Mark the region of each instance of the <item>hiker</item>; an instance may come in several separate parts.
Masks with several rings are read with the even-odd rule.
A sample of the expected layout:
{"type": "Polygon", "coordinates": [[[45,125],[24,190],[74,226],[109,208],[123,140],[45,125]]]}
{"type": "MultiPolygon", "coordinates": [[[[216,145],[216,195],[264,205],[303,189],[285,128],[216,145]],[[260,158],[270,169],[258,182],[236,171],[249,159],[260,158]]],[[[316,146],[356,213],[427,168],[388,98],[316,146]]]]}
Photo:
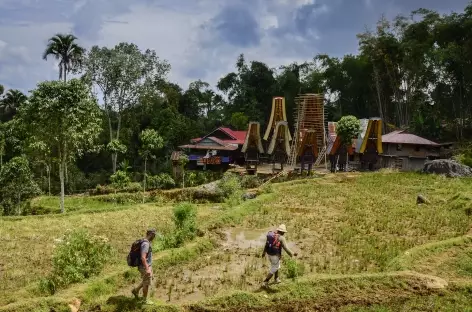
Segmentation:
{"type": "Polygon", "coordinates": [[[266,278],[263,283],[263,287],[267,287],[270,279],[274,276],[276,284],[280,283],[279,274],[281,255],[282,257],[282,248],[291,256],[297,256],[297,253],[293,253],[288,247],[284,234],[287,232],[285,224],[281,224],[275,232],[270,231],[267,235],[267,240],[261,257],[265,257],[266,253],[268,254],[271,266],[268,274],[266,278]]]}
{"type": "Polygon", "coordinates": [[[137,260],[137,266],[142,278],[142,282],[138,286],[132,290],[132,294],[138,299],[140,289],[144,290],[143,291],[143,299],[147,300],[148,291],[151,283],[153,273],[152,270],[152,248],[151,243],[156,235],[156,229],[149,229],[146,233],[146,237],[135,242],[132,246],[139,246],[139,256],[137,260]]]}

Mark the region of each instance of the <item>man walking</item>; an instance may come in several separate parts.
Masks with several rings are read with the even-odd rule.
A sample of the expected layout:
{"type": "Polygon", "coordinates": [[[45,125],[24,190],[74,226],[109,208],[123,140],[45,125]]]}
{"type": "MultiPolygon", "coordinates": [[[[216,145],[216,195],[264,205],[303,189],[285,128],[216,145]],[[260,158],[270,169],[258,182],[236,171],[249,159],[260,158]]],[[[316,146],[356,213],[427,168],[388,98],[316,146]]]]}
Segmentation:
{"type": "Polygon", "coordinates": [[[267,238],[266,242],[262,256],[263,258],[267,252],[270,263],[270,270],[266,278],[263,283],[263,287],[267,287],[270,280],[273,275],[275,279],[275,283],[280,283],[279,274],[280,265],[282,250],[283,249],[291,256],[297,256],[297,253],[293,253],[288,247],[284,234],[287,232],[285,224],[281,224],[277,229],[275,233],[271,231],[267,234],[267,238]]]}
{"type": "Polygon", "coordinates": [[[141,274],[142,280],[138,287],[133,289],[132,292],[135,297],[138,298],[140,289],[144,290],[143,291],[143,297],[147,303],[152,303],[149,301],[147,301],[148,292],[152,279],[153,272],[152,271],[152,248],[151,243],[156,235],[156,229],[149,229],[146,234],[145,238],[141,240],[140,247],[140,257],[138,260],[138,269],[141,274]]]}

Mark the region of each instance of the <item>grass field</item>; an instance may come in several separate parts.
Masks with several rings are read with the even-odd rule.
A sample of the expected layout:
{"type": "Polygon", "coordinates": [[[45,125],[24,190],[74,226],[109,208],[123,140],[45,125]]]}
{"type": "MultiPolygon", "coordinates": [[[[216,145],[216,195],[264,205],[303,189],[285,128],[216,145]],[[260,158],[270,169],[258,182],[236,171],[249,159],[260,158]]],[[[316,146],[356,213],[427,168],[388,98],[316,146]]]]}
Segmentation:
{"type": "MultiPolygon", "coordinates": [[[[165,232],[171,224],[172,206],[164,203],[124,204],[109,203],[95,197],[71,197],[66,202],[70,212],[64,215],[54,214],[0,219],[0,237],[3,247],[0,253],[0,311],[48,311],[51,306],[59,307],[78,297],[82,302],[83,311],[119,311],[269,311],[277,306],[279,311],[329,311],[333,308],[342,311],[471,311],[469,305],[472,288],[472,237],[468,235],[472,225],[472,179],[447,179],[443,177],[410,173],[379,172],[360,174],[341,174],[274,184],[272,192],[230,208],[223,204],[198,204],[197,223],[202,236],[177,250],[166,250],[155,255],[153,297],[160,305],[142,306],[131,298],[130,291],[138,277],[135,271],[126,266],[125,259],[130,243],[141,235],[149,225],[165,232]],[[92,233],[107,237],[116,252],[102,274],[82,284],[76,284],[45,298],[36,291],[38,281],[49,273],[55,241],[69,229],[86,228],[92,233]],[[284,222],[288,229],[287,237],[291,248],[300,254],[295,260],[284,257],[282,267],[283,283],[262,291],[259,286],[267,271],[267,260],[258,257],[262,250],[265,233],[284,222]],[[416,196],[421,193],[429,199],[430,204],[416,205],[416,196]]],[[[54,208],[55,198],[37,198],[35,205],[54,208]]]]}

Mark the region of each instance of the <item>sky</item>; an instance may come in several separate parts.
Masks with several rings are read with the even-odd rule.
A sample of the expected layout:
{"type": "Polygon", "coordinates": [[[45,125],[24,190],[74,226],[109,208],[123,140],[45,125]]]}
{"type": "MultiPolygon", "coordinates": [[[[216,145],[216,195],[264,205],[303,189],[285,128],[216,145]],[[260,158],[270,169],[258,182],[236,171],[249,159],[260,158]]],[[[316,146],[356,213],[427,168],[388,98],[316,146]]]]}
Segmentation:
{"type": "Polygon", "coordinates": [[[200,79],[214,86],[221,77],[234,70],[237,56],[243,52],[247,61],[256,60],[264,62],[272,67],[310,60],[318,53],[325,53],[335,57],[358,52],[357,34],[373,27],[383,14],[389,19],[399,14],[407,14],[420,7],[431,9],[444,13],[463,10],[470,0],[133,0],[0,0],[0,83],[7,88],[13,88],[28,92],[40,81],[58,79],[57,63],[53,59],[46,61],[42,60],[42,54],[49,38],[57,33],[72,33],[79,38],[78,43],[88,49],[95,45],[112,47],[120,42],[131,42],[137,44],[142,50],[153,49],[161,59],[167,60],[173,66],[168,78],[185,89],[191,81],[200,79]]]}

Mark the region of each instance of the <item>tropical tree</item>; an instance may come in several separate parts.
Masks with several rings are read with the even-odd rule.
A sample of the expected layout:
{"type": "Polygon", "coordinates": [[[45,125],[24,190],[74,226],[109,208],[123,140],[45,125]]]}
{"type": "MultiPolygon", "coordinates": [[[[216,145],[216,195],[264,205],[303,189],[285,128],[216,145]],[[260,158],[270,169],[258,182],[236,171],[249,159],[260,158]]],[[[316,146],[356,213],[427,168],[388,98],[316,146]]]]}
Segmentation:
{"type": "Polygon", "coordinates": [[[155,158],[154,152],[157,150],[162,148],[164,144],[163,140],[156,130],[152,129],[146,129],[141,132],[140,136],[141,146],[142,144],[141,150],[141,154],[144,159],[144,170],[143,189],[144,193],[146,189],[147,166],[147,162],[148,158],[155,158]]]}
{"type": "Polygon", "coordinates": [[[0,106],[1,120],[5,122],[11,120],[16,113],[17,113],[18,109],[21,105],[27,101],[27,96],[22,93],[21,91],[17,90],[8,90],[3,99],[0,106]]]}
{"type": "MultiPolygon", "coordinates": [[[[120,132],[122,128],[122,118],[125,110],[135,107],[139,101],[140,97],[162,87],[166,75],[170,69],[170,65],[165,61],[160,60],[157,56],[155,51],[151,50],[147,50],[143,52],[134,44],[126,43],[121,43],[112,48],[93,46],[87,56],[85,64],[86,78],[91,81],[93,85],[98,86],[102,94],[103,105],[107,116],[109,129],[109,143],[115,140],[120,141],[120,132]]],[[[112,162],[113,172],[116,172],[117,162],[117,152],[112,152],[112,162]]]]}
{"type": "Polygon", "coordinates": [[[66,163],[70,160],[88,151],[93,151],[97,146],[95,142],[101,131],[101,112],[95,100],[90,97],[90,91],[87,85],[77,79],[73,79],[67,82],[51,81],[39,83],[36,89],[32,93],[29,104],[24,106],[20,110],[21,120],[29,127],[29,132],[39,140],[45,143],[48,149],[55,152],[54,156],[59,164],[59,171],[61,194],[60,202],[61,212],[65,212],[64,207],[64,179],[66,163]]]}
{"type": "Polygon", "coordinates": [[[43,54],[43,59],[47,60],[48,56],[52,56],[59,61],[59,80],[63,79],[65,82],[67,79],[67,73],[77,68],[81,65],[83,57],[85,53],[85,49],[76,43],[77,37],[71,34],[57,34],[49,39],[47,46],[43,54]]]}
{"type": "Polygon", "coordinates": [[[336,129],[337,134],[340,138],[342,144],[347,145],[352,144],[352,139],[357,137],[359,135],[360,131],[360,121],[354,116],[344,116],[337,122],[336,129]]]}

